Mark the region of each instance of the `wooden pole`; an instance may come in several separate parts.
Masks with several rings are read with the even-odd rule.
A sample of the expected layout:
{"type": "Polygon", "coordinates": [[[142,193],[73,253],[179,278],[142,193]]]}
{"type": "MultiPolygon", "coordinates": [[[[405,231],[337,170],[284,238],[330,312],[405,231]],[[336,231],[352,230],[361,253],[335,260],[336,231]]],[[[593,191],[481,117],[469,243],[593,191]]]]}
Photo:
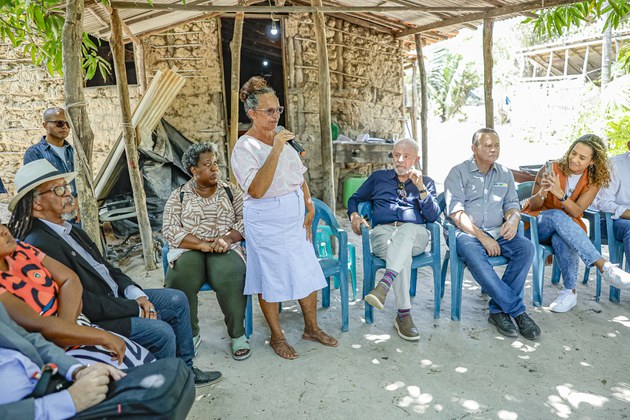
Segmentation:
{"type": "MultiPolygon", "coordinates": [[[[611,73],[612,64],[613,60],[612,56],[613,52],[612,39],[612,28],[610,24],[604,32],[603,36],[602,49],[601,74],[601,85],[602,89],[610,82],[612,78],[611,73]]],[[[607,16],[611,13],[608,11],[607,16]]]]}
{"type": "Polygon", "coordinates": [[[134,45],[136,72],[137,78],[137,82],[140,88],[140,95],[142,95],[146,92],[147,86],[147,82],[144,51],[144,45],[140,39],[138,43],[134,41],[133,45],[134,45]]]}
{"type": "Polygon", "coordinates": [[[98,217],[98,209],[94,193],[92,173],[92,156],[94,136],[90,123],[83,91],[83,81],[82,54],[81,49],[83,32],[82,19],[84,12],[84,0],[68,0],[66,4],[66,16],[62,32],[62,60],[66,116],[72,127],[73,145],[75,149],[75,168],[79,173],[77,183],[77,194],[83,228],[97,246],[102,250],[98,217]]]}
{"type": "MultiPolygon", "coordinates": [[[[230,95],[231,99],[230,116],[229,142],[228,147],[228,158],[231,159],[231,154],[236,142],[238,138],[239,108],[240,72],[240,65],[242,38],[244,19],[244,13],[237,13],[235,19],[233,37],[230,43],[231,57],[231,90],[230,95]]],[[[233,183],[237,182],[231,169],[230,168],[230,177],[233,183]]]]}
{"type": "Polygon", "coordinates": [[[493,86],[493,76],[492,72],[493,68],[493,58],[492,54],[493,36],[493,19],[484,19],[483,32],[483,52],[484,74],[484,87],[485,109],[486,128],[494,128],[494,108],[492,92],[493,86]]]}
{"type": "Polygon", "coordinates": [[[113,9],[110,16],[111,28],[110,47],[113,55],[115,72],[120,103],[124,141],[129,173],[133,194],[143,251],[145,267],[148,271],[156,268],[154,257],[152,233],[146,203],[146,197],[143,186],[143,181],[138,162],[138,155],[136,133],[132,125],[131,110],[125,64],[125,56],[122,35],[122,23],[117,10],[113,9]]]}
{"type": "MultiPolygon", "coordinates": [[[[333,212],[336,210],[335,195],[335,180],[333,178],[333,149],[331,129],[331,119],[330,78],[327,45],[326,42],[326,30],[324,14],[320,12],[313,12],[313,19],[317,43],[319,78],[319,110],[320,124],[321,146],[322,172],[324,179],[324,183],[323,200],[333,212]]],[[[311,0],[312,7],[322,7],[322,0],[311,0]]]]}
{"type": "Polygon", "coordinates": [[[411,108],[410,112],[411,126],[412,137],[418,142],[420,141],[418,134],[418,125],[417,123],[418,117],[417,113],[418,109],[418,76],[417,65],[415,61],[412,66],[411,93],[411,108]]]}
{"type": "Polygon", "coordinates": [[[419,34],[415,34],[414,38],[416,46],[417,58],[419,73],[421,100],[421,109],[420,113],[421,125],[421,142],[422,164],[422,170],[425,175],[428,175],[428,109],[429,105],[427,83],[427,76],[423,53],[422,46],[422,36],[419,34]]]}

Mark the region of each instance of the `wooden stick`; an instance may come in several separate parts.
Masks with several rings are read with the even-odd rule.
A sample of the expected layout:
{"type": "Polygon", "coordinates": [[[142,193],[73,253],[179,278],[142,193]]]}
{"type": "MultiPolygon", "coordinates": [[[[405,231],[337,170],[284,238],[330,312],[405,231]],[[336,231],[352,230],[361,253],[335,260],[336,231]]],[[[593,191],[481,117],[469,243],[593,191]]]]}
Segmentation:
{"type": "Polygon", "coordinates": [[[143,180],[138,163],[139,159],[136,138],[136,131],[132,128],[131,113],[131,108],[126,74],[124,46],[122,36],[122,23],[117,10],[113,9],[110,16],[111,22],[111,30],[110,45],[112,52],[120,102],[124,141],[129,173],[133,194],[143,251],[145,266],[146,270],[154,270],[156,267],[154,259],[152,233],[146,203],[146,196],[144,191],[143,180]]]}
{"type": "MultiPolygon", "coordinates": [[[[230,42],[231,56],[231,98],[230,121],[228,152],[228,156],[231,160],[231,154],[236,142],[238,138],[239,108],[240,73],[240,67],[241,51],[244,17],[244,13],[237,13],[234,23],[234,29],[232,41],[230,42]]],[[[230,178],[234,184],[236,180],[232,171],[230,169],[230,178]]]]}
{"type": "Polygon", "coordinates": [[[492,75],[493,65],[492,47],[493,43],[493,19],[484,19],[483,32],[483,52],[484,74],[484,87],[485,109],[486,128],[494,128],[494,114],[492,90],[493,88],[493,73],[492,75]]]}
{"type": "Polygon", "coordinates": [[[545,8],[550,8],[567,4],[577,3],[584,0],[547,0],[545,1],[537,0],[524,3],[514,4],[493,8],[486,11],[466,14],[449,18],[433,23],[402,31],[394,35],[399,38],[435,29],[451,26],[461,25],[468,22],[478,21],[489,18],[494,18],[529,11],[545,8]]]}
{"type": "Polygon", "coordinates": [[[391,6],[387,7],[379,6],[285,6],[281,7],[273,6],[260,6],[256,7],[238,6],[231,6],[195,5],[175,3],[164,4],[162,3],[154,3],[150,4],[146,2],[112,1],[111,7],[119,9],[150,10],[182,11],[191,12],[195,11],[229,13],[251,13],[255,14],[266,13],[363,13],[370,12],[381,13],[404,12],[412,11],[419,12],[461,12],[465,13],[476,12],[484,12],[491,9],[487,7],[430,7],[418,5],[416,6],[391,6]]]}
{"type": "MultiPolygon", "coordinates": [[[[335,201],[335,181],[333,178],[333,149],[331,131],[331,117],[330,78],[327,46],[325,18],[323,12],[313,12],[313,20],[315,23],[315,31],[317,43],[319,74],[319,91],[320,133],[322,164],[322,172],[324,183],[323,200],[334,213],[336,208],[335,201]]],[[[322,3],[321,0],[311,0],[311,5],[321,7],[322,3]]]]}
{"type": "Polygon", "coordinates": [[[418,72],[416,62],[412,66],[411,92],[411,104],[410,117],[412,137],[418,142],[418,125],[417,123],[418,117],[417,113],[418,109],[418,88],[417,84],[418,80],[418,72]]]}
{"type": "Polygon", "coordinates": [[[421,108],[420,112],[421,126],[421,142],[422,164],[422,170],[424,175],[428,175],[429,170],[428,165],[428,110],[429,106],[427,82],[427,76],[422,47],[422,38],[421,34],[415,34],[414,37],[416,46],[417,58],[418,62],[421,93],[421,108]]]}

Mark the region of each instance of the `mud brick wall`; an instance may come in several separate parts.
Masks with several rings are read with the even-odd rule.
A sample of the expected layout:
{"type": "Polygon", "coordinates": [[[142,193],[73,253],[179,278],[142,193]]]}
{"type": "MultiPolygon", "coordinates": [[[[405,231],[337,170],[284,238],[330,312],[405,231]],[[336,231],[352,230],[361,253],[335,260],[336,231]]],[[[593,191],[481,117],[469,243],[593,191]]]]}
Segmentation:
{"type": "MultiPolygon", "coordinates": [[[[42,114],[45,109],[56,106],[63,107],[65,102],[62,77],[52,76],[43,68],[33,65],[30,58],[23,55],[20,50],[16,50],[5,44],[0,44],[0,105],[3,111],[0,116],[0,175],[9,193],[0,198],[2,202],[8,202],[14,191],[13,180],[15,173],[22,163],[23,154],[29,146],[39,141],[44,133],[42,125],[42,114]]],[[[93,161],[93,170],[95,175],[121,131],[121,120],[116,85],[106,87],[86,88],[84,92],[91,123],[95,137],[93,161]]],[[[132,109],[138,100],[137,86],[130,86],[132,109]]]]}
{"type": "Polygon", "coordinates": [[[227,126],[224,115],[223,92],[223,79],[220,48],[218,18],[204,21],[182,25],[163,33],[143,38],[145,53],[145,63],[149,82],[158,69],[169,68],[185,78],[186,82],[169,109],[165,115],[166,119],[192,141],[215,142],[219,149],[219,161],[225,172],[225,165],[227,134],[227,126]]]}
{"type": "MultiPolygon", "coordinates": [[[[340,127],[339,132],[353,138],[362,133],[367,133],[374,137],[389,138],[403,131],[402,109],[403,97],[403,76],[401,43],[393,37],[331,17],[326,17],[326,31],[331,87],[331,120],[340,127]]],[[[311,16],[307,14],[294,14],[285,21],[285,36],[288,127],[296,132],[307,150],[306,162],[312,190],[316,196],[322,191],[321,152],[319,120],[318,64],[316,38],[311,16]]],[[[373,169],[372,164],[359,164],[341,168],[339,175],[367,173],[373,169]]],[[[337,192],[340,193],[343,178],[339,177],[337,192]]]]}

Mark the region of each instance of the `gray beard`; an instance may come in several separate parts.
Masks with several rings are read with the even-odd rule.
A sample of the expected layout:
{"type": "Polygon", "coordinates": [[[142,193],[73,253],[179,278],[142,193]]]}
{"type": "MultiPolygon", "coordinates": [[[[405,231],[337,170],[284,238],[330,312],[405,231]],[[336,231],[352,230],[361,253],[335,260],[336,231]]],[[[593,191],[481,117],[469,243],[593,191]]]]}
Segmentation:
{"type": "Polygon", "coordinates": [[[61,215],[61,219],[68,222],[75,220],[77,216],[78,212],[77,210],[73,210],[71,211],[66,213],[62,213],[61,215]]]}

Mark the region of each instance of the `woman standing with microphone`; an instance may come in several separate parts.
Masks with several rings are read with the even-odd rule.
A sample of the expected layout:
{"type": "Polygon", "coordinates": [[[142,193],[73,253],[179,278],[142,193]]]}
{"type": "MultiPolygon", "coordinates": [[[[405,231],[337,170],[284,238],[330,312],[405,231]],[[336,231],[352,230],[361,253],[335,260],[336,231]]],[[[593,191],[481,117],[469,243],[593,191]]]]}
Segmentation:
{"type": "Polygon", "coordinates": [[[258,294],[260,305],[271,331],[270,345],[279,356],[288,359],[295,359],[299,354],[287,343],[279,321],[279,302],[297,299],[302,310],[305,324],[302,338],[335,347],[338,341],[319,328],[316,315],[318,290],[327,285],[311,243],[311,227],[315,212],[308,187],[303,176],[307,168],[303,165],[297,152],[285,143],[295,138],[294,134],[285,129],[276,130],[279,117],[283,110],[274,91],[262,77],[253,77],[244,84],[240,91],[240,98],[252,123],[250,130],[238,139],[231,156],[231,165],[236,178],[244,193],[244,220],[247,243],[247,266],[244,294],[258,294]]]}

